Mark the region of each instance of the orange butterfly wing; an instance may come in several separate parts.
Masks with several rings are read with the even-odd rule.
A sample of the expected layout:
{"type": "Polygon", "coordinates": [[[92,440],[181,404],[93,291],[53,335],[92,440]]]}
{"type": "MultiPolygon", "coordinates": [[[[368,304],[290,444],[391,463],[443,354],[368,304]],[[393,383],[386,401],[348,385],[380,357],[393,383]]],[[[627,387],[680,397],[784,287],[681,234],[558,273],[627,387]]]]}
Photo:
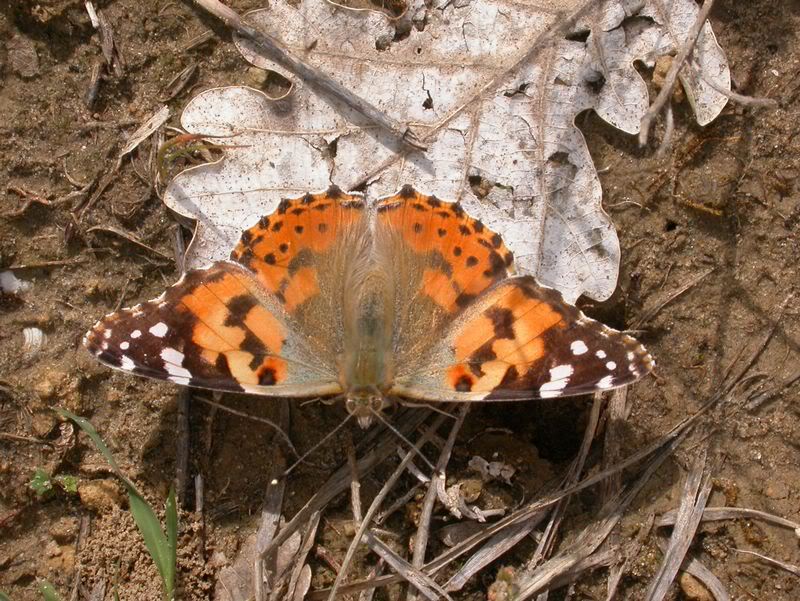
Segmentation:
{"type": "Polygon", "coordinates": [[[190,271],[158,299],[106,316],[87,333],[84,343],[88,350],[109,366],[145,376],[208,389],[288,396],[311,396],[341,392],[336,357],[342,346],[340,328],[341,271],[367,229],[362,200],[331,187],[326,193],[283,201],[275,212],[244,232],[229,262],[218,262],[207,269],[190,271]]]}
{"type": "Polygon", "coordinates": [[[566,303],[558,292],[538,285],[532,277],[508,277],[513,258],[498,235],[465,214],[458,204],[443,202],[408,188],[378,204],[378,248],[385,248],[396,277],[395,372],[392,394],[427,400],[531,399],[575,395],[629,384],[652,369],[652,358],[638,342],[585,316],[573,306],[566,303]]]}

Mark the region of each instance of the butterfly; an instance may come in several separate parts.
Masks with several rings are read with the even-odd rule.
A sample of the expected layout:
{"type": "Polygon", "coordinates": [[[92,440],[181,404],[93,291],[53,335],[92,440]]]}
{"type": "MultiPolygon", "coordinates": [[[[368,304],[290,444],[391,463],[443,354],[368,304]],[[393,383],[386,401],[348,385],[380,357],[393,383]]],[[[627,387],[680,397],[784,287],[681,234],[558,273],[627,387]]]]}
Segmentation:
{"type": "Polygon", "coordinates": [[[500,236],[466,213],[458,203],[446,202],[406,187],[370,207],[360,196],[332,187],[323,193],[283,200],[275,211],[244,231],[229,259],[186,274],[158,298],[105,316],[85,335],[84,346],[105,365],[135,374],[199,388],[278,397],[343,397],[347,409],[363,427],[394,402],[465,402],[567,397],[629,385],[653,369],[654,360],[638,341],[585,316],[554,290],[541,285],[531,276],[512,275],[513,258],[500,236]]]}

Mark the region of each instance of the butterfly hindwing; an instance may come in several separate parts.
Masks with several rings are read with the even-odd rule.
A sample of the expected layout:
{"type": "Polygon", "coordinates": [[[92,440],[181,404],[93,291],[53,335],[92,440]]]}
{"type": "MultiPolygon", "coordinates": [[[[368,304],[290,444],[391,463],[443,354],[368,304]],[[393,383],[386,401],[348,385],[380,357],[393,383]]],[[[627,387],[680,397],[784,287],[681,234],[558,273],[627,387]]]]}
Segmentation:
{"type": "Polygon", "coordinates": [[[452,323],[440,342],[425,357],[396,376],[394,393],[419,399],[486,400],[511,400],[571,396],[615,388],[634,382],[653,368],[653,360],[643,346],[630,337],[588,318],[573,306],[565,303],[557,291],[540,286],[529,275],[507,279],[490,288],[452,323]]]}

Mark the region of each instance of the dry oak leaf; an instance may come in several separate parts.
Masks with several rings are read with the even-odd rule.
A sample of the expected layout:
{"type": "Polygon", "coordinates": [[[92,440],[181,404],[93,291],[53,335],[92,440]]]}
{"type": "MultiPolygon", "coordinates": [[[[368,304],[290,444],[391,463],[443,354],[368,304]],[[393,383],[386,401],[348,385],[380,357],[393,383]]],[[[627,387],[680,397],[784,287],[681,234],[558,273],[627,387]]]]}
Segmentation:
{"type": "MultiPolygon", "coordinates": [[[[291,91],[277,99],[245,86],[206,90],[193,99],[182,114],[182,126],[191,133],[236,137],[224,160],[188,170],[174,179],[166,192],[165,203],[179,213],[198,220],[197,234],[188,252],[187,266],[198,267],[227,256],[243,230],[274,209],[281,198],[323,189],[333,182],[344,189],[361,188],[371,200],[392,193],[406,183],[446,200],[459,200],[467,211],[501,234],[515,256],[517,270],[561,291],[569,302],[584,294],[599,301],[611,296],[617,281],[620,251],[615,228],[601,206],[602,190],[583,136],[573,121],[582,110],[593,109],[606,121],[625,132],[635,133],[648,104],[646,85],[632,65],[638,60],[650,63],[681,44],[698,8],[689,0],[635,2],[609,0],[579,19],[568,33],[532,50],[533,40],[555,27],[579,2],[537,3],[502,0],[436,0],[430,7],[415,0],[401,20],[376,11],[347,9],[323,0],[305,0],[298,7],[280,0],[248,16],[248,21],[281,41],[286,47],[398,121],[409,125],[427,145],[426,152],[407,152],[395,138],[372,125],[352,109],[324,97],[259,55],[246,40],[237,42],[245,58],[258,67],[282,73],[292,81],[291,91]],[[393,42],[399,29],[409,35],[393,42]]],[[[704,83],[703,77],[726,89],[731,81],[725,59],[707,24],[694,57],[704,74],[683,81],[703,122],[720,112],[727,99],[704,83]]]]}

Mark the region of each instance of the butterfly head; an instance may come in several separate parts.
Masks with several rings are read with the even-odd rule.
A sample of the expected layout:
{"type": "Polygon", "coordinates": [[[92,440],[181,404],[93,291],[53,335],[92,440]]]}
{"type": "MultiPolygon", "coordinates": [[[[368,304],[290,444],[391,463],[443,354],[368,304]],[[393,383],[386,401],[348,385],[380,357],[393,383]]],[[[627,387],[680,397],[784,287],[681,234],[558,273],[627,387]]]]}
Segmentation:
{"type": "Polygon", "coordinates": [[[377,388],[373,386],[364,386],[362,387],[355,387],[349,390],[346,397],[345,406],[349,414],[355,417],[359,425],[363,429],[367,429],[371,424],[374,418],[390,405],[390,403],[384,394],[377,388]]]}

